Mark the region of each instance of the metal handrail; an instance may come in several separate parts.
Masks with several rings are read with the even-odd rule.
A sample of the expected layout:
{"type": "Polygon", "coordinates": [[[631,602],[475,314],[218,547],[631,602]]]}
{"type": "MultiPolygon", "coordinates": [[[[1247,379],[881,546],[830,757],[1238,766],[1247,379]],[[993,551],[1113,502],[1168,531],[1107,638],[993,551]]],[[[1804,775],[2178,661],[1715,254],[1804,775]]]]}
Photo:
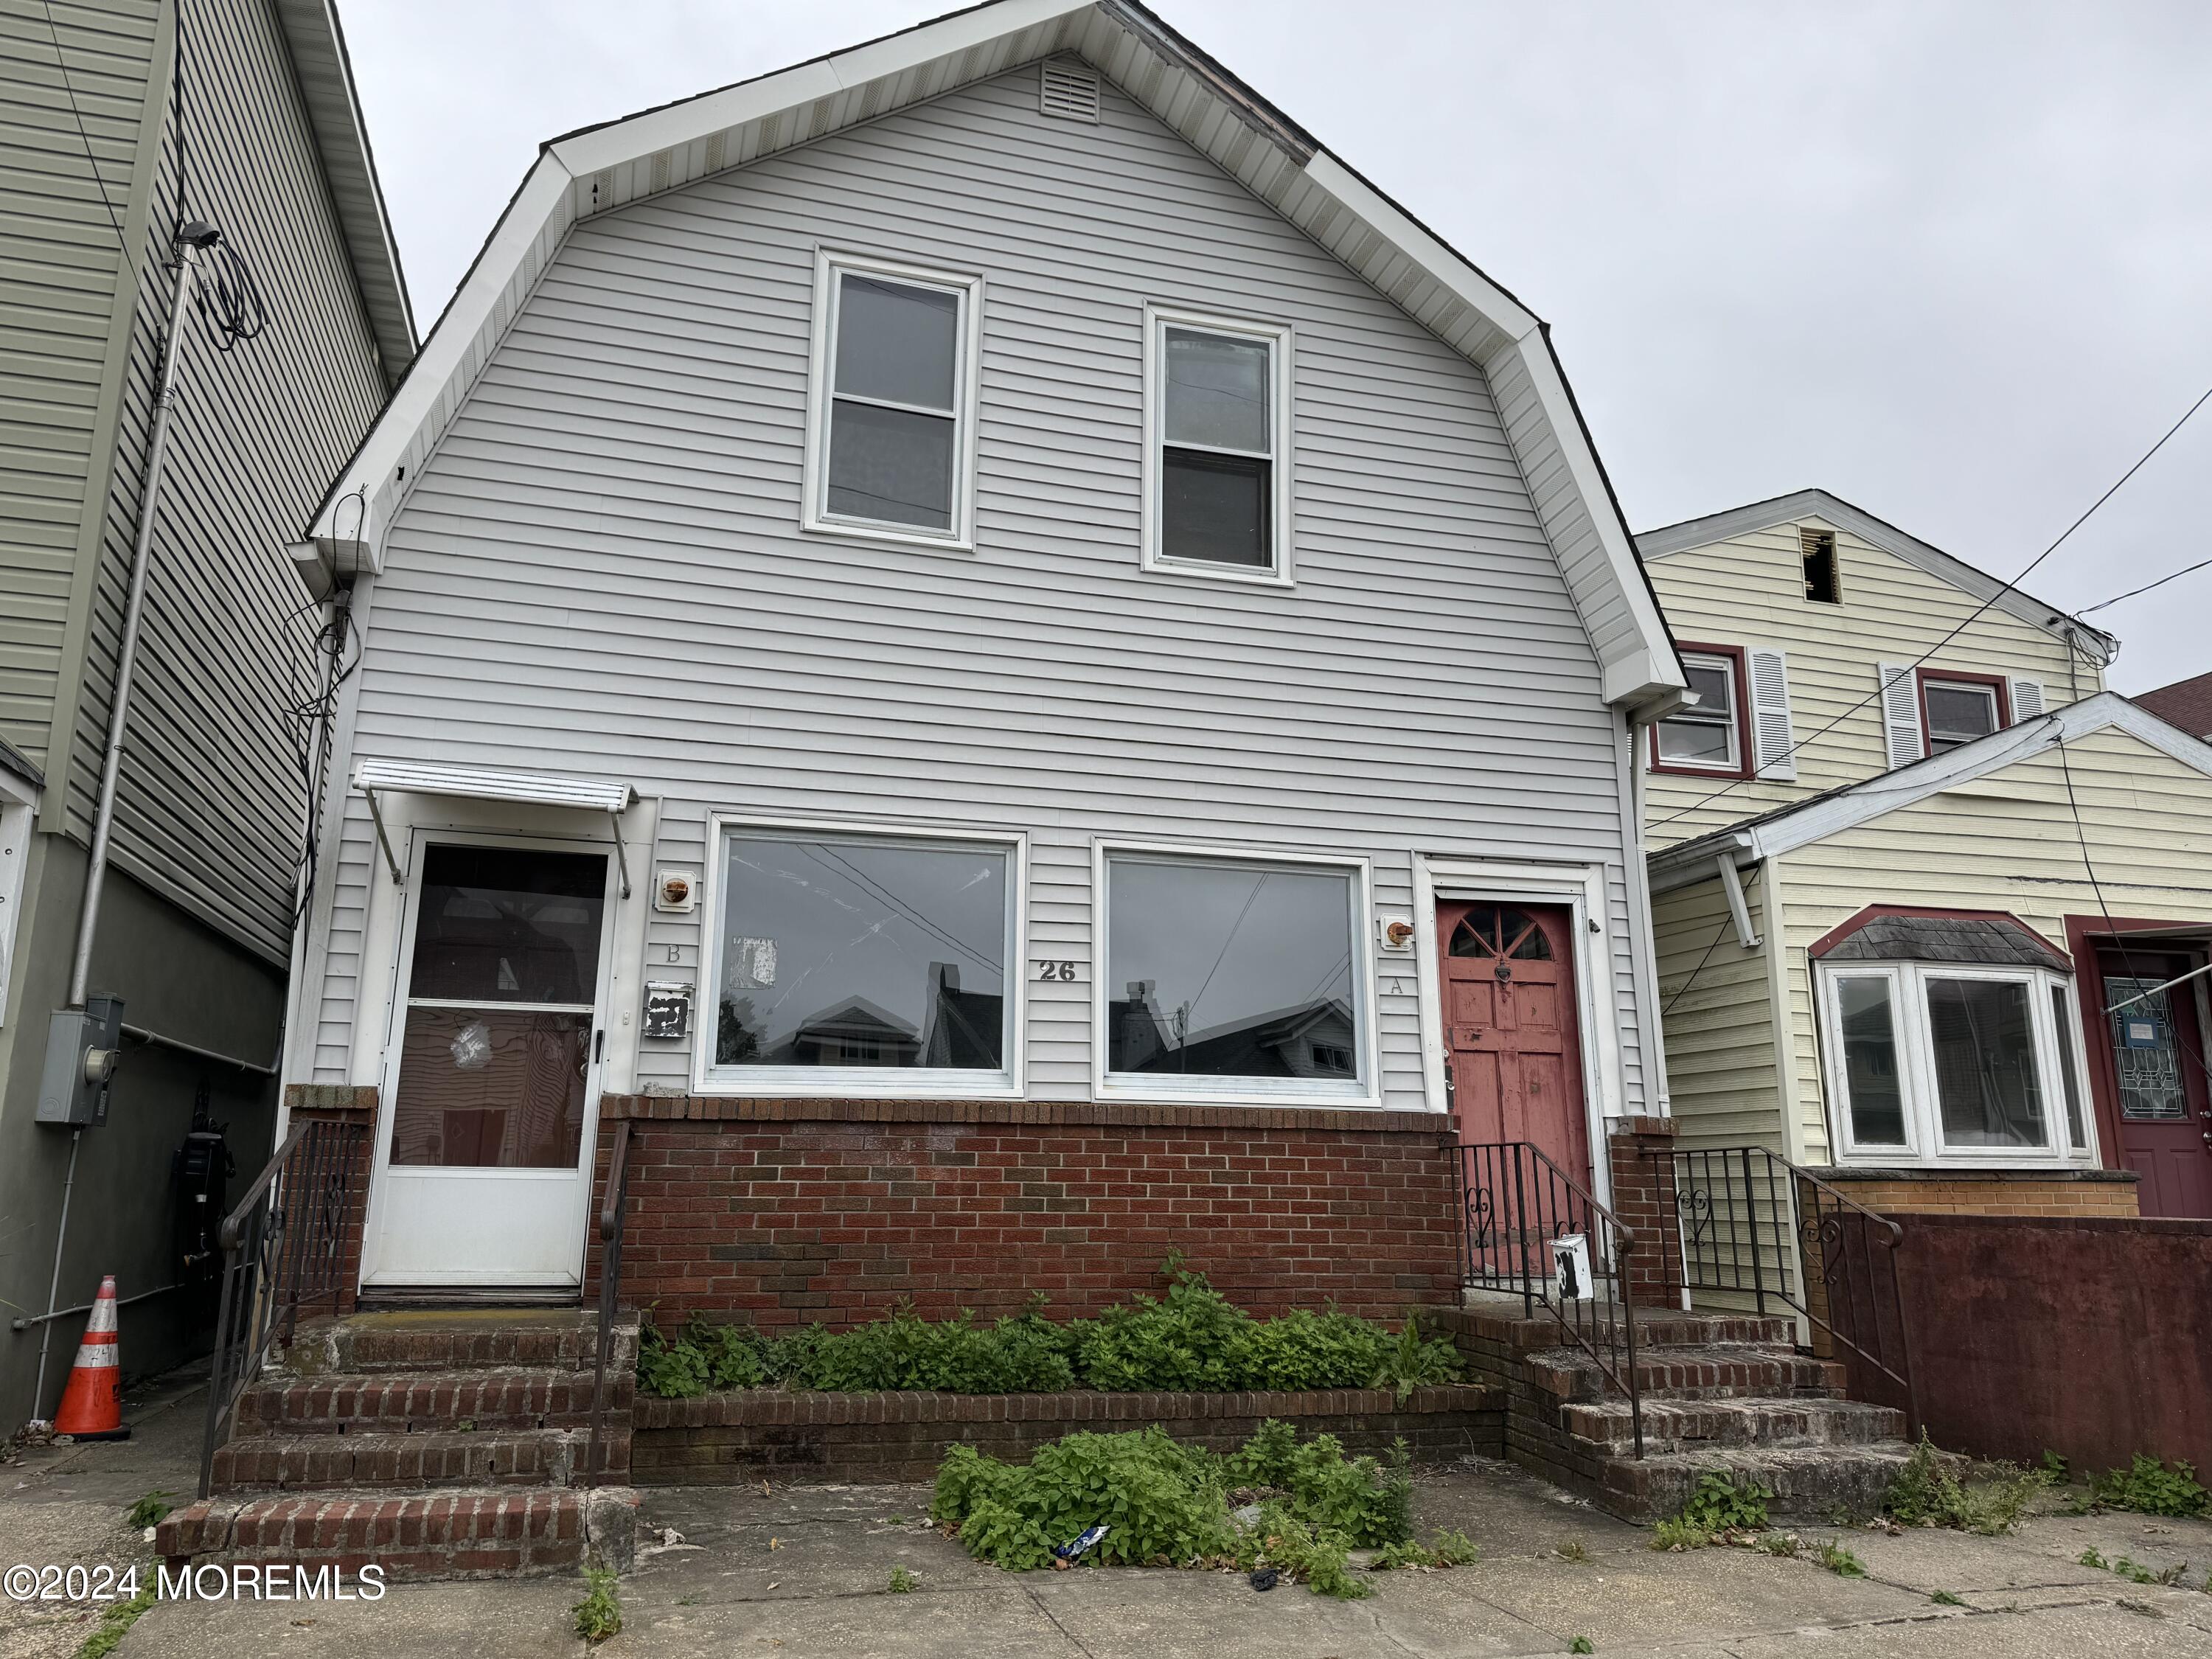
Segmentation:
{"type": "Polygon", "coordinates": [[[277,1346],[292,1341],[301,1306],[327,1295],[335,1316],[343,1291],[342,1271],[356,1179],[368,1127],[362,1123],[316,1120],[295,1126],[219,1227],[218,1240],[223,1258],[198,1491],[202,1498],[210,1495],[215,1453],[234,1421],[236,1406],[277,1346]]]}
{"type": "Polygon", "coordinates": [[[601,1243],[601,1279],[597,1329],[593,1393],[586,1457],[586,1486],[594,1487],[599,1483],[607,1368],[618,1300],[623,1237],[626,1212],[629,1154],[635,1121],[626,1118],[617,1124],[611,1152],[606,1193],[598,1224],[601,1243]]]}
{"type": "Polygon", "coordinates": [[[1896,1252],[1904,1237],[1904,1228],[1784,1157],[1756,1146],[1670,1150],[1649,1155],[1663,1162],[1679,1225],[1661,1231],[1662,1267],[1671,1230],[1684,1289],[1749,1293],[1763,1316],[1770,1297],[1777,1298],[1902,1393],[1909,1433],[1917,1435],[1920,1419],[1905,1311],[1898,1275],[1896,1252]],[[1784,1259],[1769,1262],[1761,1249],[1762,1229],[1772,1230],[1778,1257],[1795,1256],[1795,1283],[1784,1259]],[[1878,1273],[1865,1241],[1870,1236],[1885,1246],[1884,1271],[1878,1273]],[[1822,1297],[1813,1295],[1815,1246],[1822,1297]],[[1893,1346],[1885,1333],[1885,1298],[1895,1337],[1893,1346]],[[1786,1231],[1797,1242],[1795,1252],[1781,1249],[1786,1231]]]}
{"type": "Polygon", "coordinates": [[[1531,1142],[1461,1143],[1458,1148],[1462,1201],[1462,1282],[1470,1287],[1519,1292],[1526,1317],[1533,1318],[1539,1303],[1549,1311],[1563,1334],[1630,1402],[1635,1457],[1644,1455],[1632,1269],[1637,1235],[1575,1178],[1531,1142]],[[1593,1295],[1570,1297],[1559,1292],[1550,1261],[1551,1241],[1578,1233],[1588,1242],[1593,1295]],[[1544,1272],[1534,1271],[1530,1260],[1532,1238],[1539,1240],[1546,1258],[1544,1272]]]}

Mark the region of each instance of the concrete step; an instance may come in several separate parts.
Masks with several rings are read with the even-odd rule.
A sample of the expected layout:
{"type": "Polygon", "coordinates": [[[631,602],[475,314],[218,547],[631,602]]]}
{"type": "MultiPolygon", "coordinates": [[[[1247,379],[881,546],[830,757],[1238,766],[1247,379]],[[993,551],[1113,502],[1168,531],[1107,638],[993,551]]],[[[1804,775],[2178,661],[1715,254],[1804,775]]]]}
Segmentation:
{"type": "Polygon", "coordinates": [[[635,1559],[638,1497],[629,1487],[590,1489],[465,1489],[404,1494],[386,1491],[210,1498],[197,1501],[164,1519],[156,1528],[156,1549],[169,1565],[280,1564],[356,1574],[364,1565],[377,1565],[392,1581],[572,1572],[589,1563],[625,1570],[635,1559]]]}
{"type": "MultiPolygon", "coordinates": [[[[213,1490],[226,1492],[275,1490],[298,1492],[360,1488],[488,1487],[531,1486],[563,1487],[583,1483],[590,1443],[587,1427],[381,1433],[359,1432],[252,1435],[218,1447],[211,1470],[213,1490]]],[[[628,1482],[631,1425],[626,1413],[610,1424],[600,1447],[601,1481],[628,1482]]]]}
{"type": "MultiPolygon", "coordinates": [[[[1776,1347],[1714,1344],[1693,1347],[1639,1348],[1637,1359],[1638,1386],[1646,1401],[1660,1399],[1705,1401],[1765,1396],[1798,1399],[1843,1399],[1847,1376],[1844,1364],[1776,1347]]],[[[1596,1362],[1578,1348],[1556,1348],[1528,1355],[1525,1364],[1531,1380],[1565,1401],[1591,1401],[1622,1396],[1596,1362]]]]}
{"type": "MultiPolygon", "coordinates": [[[[1861,1447],[1902,1438],[1905,1425],[1902,1412],[1863,1402],[1820,1398],[1646,1399],[1642,1404],[1646,1455],[1754,1447],[1861,1447]]],[[[1561,1420],[1568,1431],[1604,1455],[1629,1455],[1634,1444],[1633,1414],[1626,1400],[1618,1399],[1565,1405],[1561,1420]]]]}
{"type": "Polygon", "coordinates": [[[1891,1483],[1912,1453],[1902,1441],[1887,1441],[1870,1445],[1743,1448],[1723,1451],[1683,1451],[1610,1458],[1600,1468],[1597,1505],[1627,1520],[1647,1522],[1679,1513],[1694,1492],[1700,1477],[1711,1470],[1726,1473],[1740,1482],[1754,1482],[1770,1491],[1769,1514],[1778,1519],[1829,1520],[1838,1516],[1862,1517],[1877,1514],[1891,1483]]]}
{"type": "MultiPolygon", "coordinates": [[[[1441,1334],[1466,1334],[1521,1352],[1553,1349],[1564,1341],[1561,1321],[1540,1304],[1526,1313],[1519,1296],[1469,1291],[1460,1308],[1422,1309],[1419,1316],[1424,1328],[1441,1334]]],[[[1797,1335],[1795,1318],[1733,1313],[1697,1313],[1640,1309],[1634,1316],[1638,1348],[1712,1345],[1790,1346],[1797,1335]]],[[[1610,1341],[1624,1323],[1594,1303],[1583,1305],[1580,1322],[1585,1335],[1594,1333],[1610,1341]]]]}
{"type": "MultiPolygon", "coordinates": [[[[532,1369],[590,1371],[596,1361],[597,1313],[574,1310],[494,1310],[383,1311],[308,1321],[299,1326],[290,1346],[278,1353],[270,1373],[303,1379],[340,1374],[532,1369]]],[[[610,1376],[635,1369],[639,1324],[634,1315],[616,1323],[608,1358],[610,1376]]]]}
{"type": "MultiPolygon", "coordinates": [[[[233,1438],[368,1432],[388,1435],[588,1427],[593,1393],[593,1375],[586,1370],[465,1370],[448,1372],[329,1374],[312,1379],[273,1378],[250,1384],[240,1399],[233,1438]]],[[[635,1392],[635,1368],[626,1364],[618,1371],[611,1368],[605,1384],[608,1421],[627,1423],[635,1392]]]]}

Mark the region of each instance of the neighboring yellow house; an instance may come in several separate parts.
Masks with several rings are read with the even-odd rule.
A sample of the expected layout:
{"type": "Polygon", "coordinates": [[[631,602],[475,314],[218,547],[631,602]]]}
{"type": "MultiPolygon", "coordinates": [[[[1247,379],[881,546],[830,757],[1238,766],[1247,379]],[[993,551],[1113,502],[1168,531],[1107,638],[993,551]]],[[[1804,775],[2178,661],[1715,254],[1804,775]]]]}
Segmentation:
{"type": "Polygon", "coordinates": [[[2212,1216],[2212,1009],[2204,969],[2212,939],[2212,747],[2102,688],[2116,641],[1822,492],[1807,491],[1638,538],[1701,702],[1656,727],[1645,747],[1649,860],[1671,1106],[1684,1147],[1761,1146],[1839,1183],[1875,1209],[2212,1216]]]}

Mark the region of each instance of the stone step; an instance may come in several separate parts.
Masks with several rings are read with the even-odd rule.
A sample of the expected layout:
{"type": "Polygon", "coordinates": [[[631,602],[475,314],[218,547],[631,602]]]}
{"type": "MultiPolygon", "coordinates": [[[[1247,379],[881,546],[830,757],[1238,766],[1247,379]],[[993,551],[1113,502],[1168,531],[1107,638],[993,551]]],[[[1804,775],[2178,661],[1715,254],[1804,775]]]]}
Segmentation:
{"type": "MultiPolygon", "coordinates": [[[[1644,1445],[1647,1455],[1750,1447],[1866,1446],[1902,1438],[1906,1421],[1901,1411],[1863,1402],[1825,1398],[1751,1398],[1691,1399],[1654,1398],[1643,1401],[1644,1445]]],[[[1619,1398],[1566,1405],[1561,1410],[1563,1426],[1604,1455],[1627,1455],[1634,1445],[1634,1419],[1628,1401],[1619,1398]]]]}
{"type": "MultiPolygon", "coordinates": [[[[583,1483],[590,1443],[587,1427],[392,1433],[359,1432],[254,1435],[231,1441],[216,1450],[211,1486],[221,1492],[276,1490],[300,1492],[356,1488],[419,1488],[448,1486],[567,1486],[583,1483]]],[[[608,1425],[600,1449],[600,1480],[621,1485],[629,1480],[630,1425],[626,1413],[608,1425]]]]}
{"type": "Polygon", "coordinates": [[[1649,1522],[1679,1513],[1694,1493],[1701,1475],[1712,1471],[1725,1472],[1739,1482],[1754,1482],[1770,1491],[1769,1514],[1778,1519],[1829,1520],[1838,1516],[1869,1516],[1878,1513],[1891,1483],[1912,1454],[1902,1440],[1862,1446],[1746,1448],[1723,1451],[1688,1451],[1609,1458],[1600,1467],[1597,1505],[1626,1520],[1649,1522]]]}
{"type": "MultiPolygon", "coordinates": [[[[1435,1334],[1464,1333],[1523,1352],[1555,1348],[1563,1342],[1563,1323],[1540,1304],[1527,1314],[1518,1296],[1469,1291],[1460,1308],[1424,1309],[1418,1314],[1424,1326],[1435,1334]]],[[[1757,1345],[1790,1346],[1796,1339],[1795,1318],[1740,1313],[1699,1313],[1638,1310],[1634,1320],[1638,1347],[1757,1345]]],[[[1623,1322],[1594,1304],[1583,1304],[1581,1322],[1583,1333],[1610,1341],[1623,1322]]]]}
{"type": "MultiPolygon", "coordinates": [[[[532,1369],[589,1371],[596,1364],[597,1313],[574,1310],[439,1310],[363,1313],[304,1322],[270,1367],[271,1374],[304,1379],[337,1374],[532,1369]]],[[[611,1376],[635,1368],[639,1323],[633,1315],[615,1323],[607,1366],[611,1376]]]]}
{"type": "MultiPolygon", "coordinates": [[[[1712,1400],[1761,1396],[1801,1399],[1843,1399],[1847,1371],[1842,1364],[1771,1346],[1710,1345],[1698,1347],[1639,1348],[1637,1358],[1637,1382],[1644,1399],[1712,1400]]],[[[1563,1401],[1589,1402],[1622,1395],[1596,1362],[1578,1348],[1556,1348],[1528,1355],[1525,1364],[1531,1380],[1563,1401]]]]}
{"type": "MultiPolygon", "coordinates": [[[[240,1395],[233,1437],[360,1433],[398,1434],[588,1427],[594,1380],[589,1370],[467,1370],[459,1371],[326,1375],[312,1379],[277,1377],[252,1383],[240,1395]]],[[[627,1364],[605,1379],[608,1422],[628,1422],[635,1391],[635,1370],[627,1364]]]]}
{"type": "Polygon", "coordinates": [[[211,1498],[195,1501],[157,1525],[155,1547],[169,1565],[264,1564],[335,1569],[352,1575],[374,1564],[391,1580],[476,1577],[573,1571],[587,1564],[626,1570],[635,1559],[638,1495],[627,1486],[590,1489],[466,1489],[402,1494],[386,1491],[211,1498]]]}

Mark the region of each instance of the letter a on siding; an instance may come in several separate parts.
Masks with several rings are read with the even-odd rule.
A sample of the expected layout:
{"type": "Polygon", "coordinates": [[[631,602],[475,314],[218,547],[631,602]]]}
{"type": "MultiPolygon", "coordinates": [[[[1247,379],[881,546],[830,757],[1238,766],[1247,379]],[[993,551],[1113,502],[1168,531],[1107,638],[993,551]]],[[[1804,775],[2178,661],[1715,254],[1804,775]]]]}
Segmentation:
{"type": "Polygon", "coordinates": [[[1881,705],[1888,764],[1893,769],[1911,764],[1925,757],[1925,747],[1921,730],[1917,678],[1912,665],[1885,663],[1879,665],[1881,705]]]}
{"type": "Polygon", "coordinates": [[[1785,653],[1770,648],[1751,647],[1747,653],[1756,776],[1764,779],[1793,781],[1796,779],[1785,653]]]}

